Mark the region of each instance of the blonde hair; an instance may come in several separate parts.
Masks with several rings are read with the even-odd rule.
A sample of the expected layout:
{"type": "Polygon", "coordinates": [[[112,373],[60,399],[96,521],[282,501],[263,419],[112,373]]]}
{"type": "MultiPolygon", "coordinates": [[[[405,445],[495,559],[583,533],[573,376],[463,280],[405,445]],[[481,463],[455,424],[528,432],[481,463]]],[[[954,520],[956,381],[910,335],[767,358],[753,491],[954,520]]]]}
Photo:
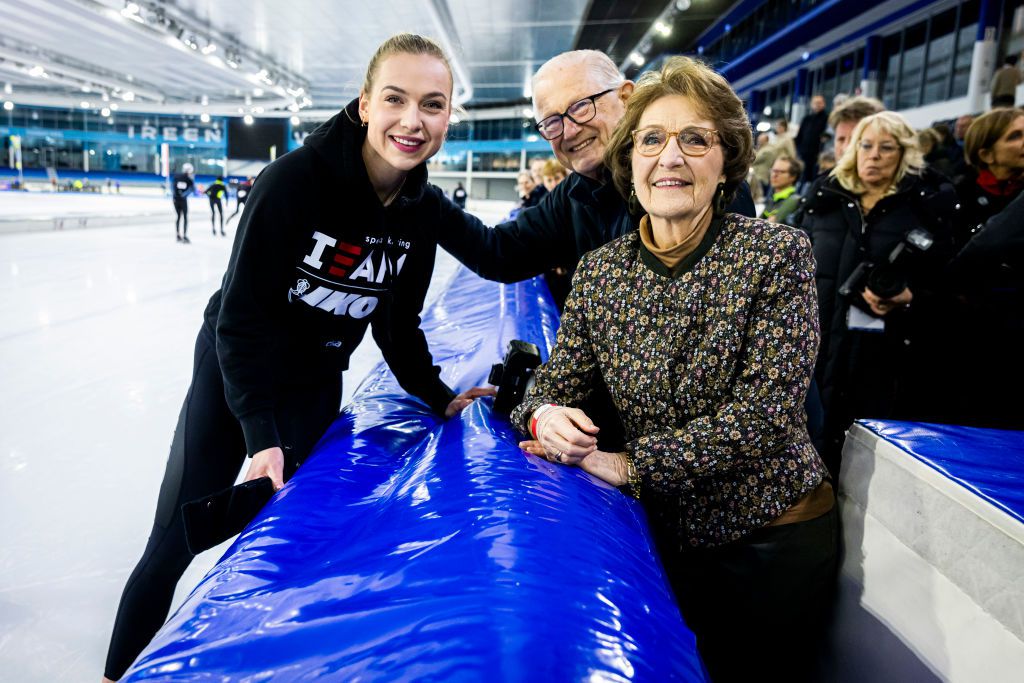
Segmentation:
{"type": "Polygon", "coordinates": [[[369,94],[372,90],[373,84],[381,63],[388,57],[398,54],[423,55],[434,57],[443,63],[449,75],[450,82],[449,99],[454,85],[452,69],[448,59],[440,45],[432,39],[417,34],[407,33],[400,33],[390,37],[381,44],[375,52],[368,65],[362,89],[364,93],[369,94]]]}
{"type": "Polygon", "coordinates": [[[830,173],[844,189],[858,195],[865,193],[866,189],[858,175],[857,158],[860,143],[866,129],[870,127],[876,128],[879,132],[890,135],[895,139],[901,150],[900,161],[888,193],[894,193],[899,184],[907,174],[918,175],[925,164],[918,142],[917,134],[905,119],[899,114],[889,111],[883,111],[864,118],[859,122],[852,133],[850,142],[843,155],[837,162],[836,166],[830,173]]]}
{"type": "Polygon", "coordinates": [[[610,170],[616,187],[624,198],[631,194],[633,133],[643,113],[653,102],[665,96],[678,95],[688,98],[698,114],[712,121],[718,132],[718,138],[723,150],[725,183],[724,194],[727,202],[732,200],[739,185],[745,179],[753,156],[753,142],[750,124],[742,102],[725,79],[704,63],[689,57],[674,56],[667,59],[660,70],[643,73],[638,81],[632,95],[626,103],[626,111],[615,130],[605,152],[604,163],[610,170]]]}
{"type": "Polygon", "coordinates": [[[568,171],[560,162],[555,159],[549,159],[545,161],[542,171],[542,176],[549,176],[554,177],[560,175],[564,178],[568,175],[568,171]]]}

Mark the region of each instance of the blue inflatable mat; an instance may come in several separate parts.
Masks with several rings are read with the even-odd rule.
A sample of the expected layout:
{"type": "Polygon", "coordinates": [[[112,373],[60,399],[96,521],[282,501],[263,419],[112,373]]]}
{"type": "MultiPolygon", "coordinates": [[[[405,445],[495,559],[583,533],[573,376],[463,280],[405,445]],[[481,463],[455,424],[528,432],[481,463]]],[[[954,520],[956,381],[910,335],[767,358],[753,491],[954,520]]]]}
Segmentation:
{"type": "Polygon", "coordinates": [[[859,422],[870,430],[994,505],[1019,521],[1024,522],[1024,432],[910,422],[865,420],[859,422]]]}
{"type": "MultiPolygon", "coordinates": [[[[485,399],[448,422],[438,421],[421,402],[402,393],[385,366],[377,368],[298,472],[245,530],[143,652],[123,680],[348,681],[707,681],[692,635],[682,621],[650,540],[641,507],[626,495],[575,468],[551,464],[517,449],[518,435],[485,399]]],[[[423,322],[435,358],[444,368],[444,380],[460,390],[484,383],[491,364],[501,359],[509,339],[526,339],[546,350],[552,345],[558,316],[541,280],[498,286],[461,269],[423,322]]]]}

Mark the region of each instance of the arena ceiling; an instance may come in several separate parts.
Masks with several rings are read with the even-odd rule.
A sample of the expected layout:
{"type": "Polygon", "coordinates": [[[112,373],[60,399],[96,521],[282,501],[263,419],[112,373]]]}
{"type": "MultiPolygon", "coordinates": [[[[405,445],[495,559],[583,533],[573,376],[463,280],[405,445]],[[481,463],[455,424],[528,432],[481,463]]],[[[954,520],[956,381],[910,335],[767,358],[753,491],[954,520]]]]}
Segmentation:
{"type": "Polygon", "coordinates": [[[529,94],[525,86],[534,70],[552,55],[574,48],[593,48],[607,51],[617,63],[625,64],[640,45],[648,48],[644,57],[652,57],[662,39],[652,27],[658,19],[668,19],[682,31],[702,31],[724,3],[707,0],[641,0],[626,3],[609,0],[389,0],[381,3],[350,0],[136,0],[1,0],[0,5],[0,99],[23,105],[95,108],[191,114],[277,116],[337,109],[357,93],[368,58],[383,39],[398,31],[412,31],[438,38],[454,58],[457,97],[468,107],[519,103],[529,94]]]}

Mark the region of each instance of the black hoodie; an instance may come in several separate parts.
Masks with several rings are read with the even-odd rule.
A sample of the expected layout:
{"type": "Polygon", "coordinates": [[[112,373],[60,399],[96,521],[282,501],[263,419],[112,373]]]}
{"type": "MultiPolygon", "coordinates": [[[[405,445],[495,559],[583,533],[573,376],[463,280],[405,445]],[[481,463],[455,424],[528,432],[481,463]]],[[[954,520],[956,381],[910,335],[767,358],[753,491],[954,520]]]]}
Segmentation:
{"type": "Polygon", "coordinates": [[[360,151],[367,134],[359,122],[356,100],[306,138],[304,146],[268,165],[254,185],[241,220],[221,289],[212,296],[205,313],[205,324],[214,334],[228,405],[242,425],[249,454],[280,444],[274,414],[276,387],[336,381],[370,324],[376,342],[401,386],[441,415],[455,394],[440,380],[420,326],[420,313],[433,270],[437,229],[445,204],[441,190],[428,184],[424,163],[409,172],[400,194],[387,208],[382,205],[370,183],[360,151]]]}

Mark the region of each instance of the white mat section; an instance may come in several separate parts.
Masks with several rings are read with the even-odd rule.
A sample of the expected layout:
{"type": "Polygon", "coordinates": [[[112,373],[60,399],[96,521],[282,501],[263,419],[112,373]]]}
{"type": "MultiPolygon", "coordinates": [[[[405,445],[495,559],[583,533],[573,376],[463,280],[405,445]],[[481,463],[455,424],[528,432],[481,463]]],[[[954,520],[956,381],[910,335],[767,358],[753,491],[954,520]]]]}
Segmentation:
{"type": "Polygon", "coordinates": [[[842,568],[837,649],[851,655],[846,661],[861,659],[860,669],[873,680],[920,680],[934,676],[949,681],[1024,681],[1024,525],[889,442],[856,424],[849,433],[844,451],[840,501],[846,554],[842,568]],[[873,623],[884,625],[924,667],[915,673],[911,656],[896,667],[884,648],[871,648],[872,635],[863,632],[873,623]],[[870,661],[885,656],[889,661],[870,661]]]}

